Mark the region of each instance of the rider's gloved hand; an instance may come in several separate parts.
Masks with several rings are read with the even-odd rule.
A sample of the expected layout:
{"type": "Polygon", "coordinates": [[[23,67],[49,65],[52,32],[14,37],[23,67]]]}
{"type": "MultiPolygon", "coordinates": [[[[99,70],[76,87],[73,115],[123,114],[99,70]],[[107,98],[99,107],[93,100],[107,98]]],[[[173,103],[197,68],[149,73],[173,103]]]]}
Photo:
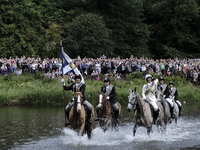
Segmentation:
{"type": "Polygon", "coordinates": [[[110,98],[111,97],[107,96],[106,99],[109,100],[110,98]]]}
{"type": "Polygon", "coordinates": [[[62,85],[63,86],[65,86],[65,82],[64,78],[61,79],[62,85]]]}

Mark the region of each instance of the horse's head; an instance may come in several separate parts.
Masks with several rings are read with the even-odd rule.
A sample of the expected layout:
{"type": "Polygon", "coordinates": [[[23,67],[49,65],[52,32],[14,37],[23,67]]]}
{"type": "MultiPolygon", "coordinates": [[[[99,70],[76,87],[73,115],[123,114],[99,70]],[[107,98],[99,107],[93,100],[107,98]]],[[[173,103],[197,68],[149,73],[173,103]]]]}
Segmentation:
{"type": "Polygon", "coordinates": [[[83,102],[83,96],[81,92],[75,92],[74,95],[74,105],[78,113],[82,112],[81,111],[81,106],[83,102]]]}
{"type": "Polygon", "coordinates": [[[137,103],[137,95],[136,88],[133,90],[132,91],[129,87],[129,91],[130,93],[128,97],[129,102],[128,103],[127,109],[129,112],[132,111],[133,107],[135,107],[137,103]]]}
{"type": "Polygon", "coordinates": [[[161,90],[157,90],[156,95],[156,97],[158,101],[162,101],[162,99],[164,95],[162,91],[161,90]]]}
{"type": "Polygon", "coordinates": [[[98,96],[99,102],[98,106],[99,108],[103,106],[101,105],[105,102],[106,98],[105,94],[101,91],[100,93],[98,90],[99,95],[98,96]]]}

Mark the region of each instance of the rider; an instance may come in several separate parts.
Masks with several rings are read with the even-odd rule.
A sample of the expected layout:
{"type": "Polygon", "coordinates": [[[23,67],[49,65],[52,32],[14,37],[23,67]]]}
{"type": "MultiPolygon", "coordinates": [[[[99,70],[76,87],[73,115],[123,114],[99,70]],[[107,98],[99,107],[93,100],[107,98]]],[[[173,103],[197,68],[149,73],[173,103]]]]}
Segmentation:
{"type": "MultiPolygon", "coordinates": [[[[116,98],[114,97],[116,97],[116,93],[115,88],[114,86],[110,84],[110,80],[109,78],[105,78],[104,81],[105,86],[102,86],[101,89],[102,92],[105,93],[106,99],[108,100],[112,107],[114,112],[114,116],[116,117],[114,117],[117,122],[119,122],[118,118],[119,114],[119,108],[117,104],[116,98]]],[[[96,108],[97,114],[97,116],[100,108],[101,107],[98,107],[98,104],[96,108]]],[[[95,119],[95,121],[98,121],[98,119],[95,119]]]]}
{"type": "MultiPolygon", "coordinates": [[[[85,91],[86,86],[85,84],[81,82],[81,75],[75,75],[75,83],[72,83],[70,86],[66,87],[65,84],[65,80],[63,79],[61,80],[62,84],[64,87],[64,89],[68,91],[68,90],[72,90],[72,92],[77,92],[75,91],[80,90],[83,96],[83,103],[87,108],[87,118],[86,122],[90,124],[92,124],[91,118],[92,110],[92,105],[86,100],[85,91]]],[[[70,110],[74,103],[74,98],[73,98],[70,103],[66,106],[65,111],[65,112],[67,116],[67,118],[69,118],[69,114],[70,110]]],[[[68,125],[69,125],[69,123],[65,124],[68,125]]]]}
{"type": "Polygon", "coordinates": [[[160,112],[158,106],[156,102],[157,102],[157,100],[155,96],[155,93],[157,89],[157,85],[158,79],[156,79],[153,83],[152,80],[152,76],[149,74],[148,73],[145,77],[146,82],[147,80],[147,85],[146,83],[143,87],[142,95],[143,99],[147,101],[153,106],[154,110],[154,121],[155,125],[157,123],[157,119],[159,115],[160,112]]]}
{"type": "Polygon", "coordinates": [[[169,86],[171,87],[169,89],[170,97],[172,97],[175,101],[179,108],[179,116],[183,115],[181,113],[182,106],[180,102],[179,100],[178,102],[178,92],[176,88],[174,86],[174,82],[170,81],[169,86]]]}
{"type": "Polygon", "coordinates": [[[164,95],[165,100],[169,103],[171,107],[170,108],[171,117],[174,118],[173,109],[173,104],[172,99],[169,98],[169,94],[170,95],[168,86],[165,84],[163,83],[165,82],[164,77],[160,77],[159,81],[160,83],[160,85],[158,85],[158,90],[162,91],[164,95]]]}

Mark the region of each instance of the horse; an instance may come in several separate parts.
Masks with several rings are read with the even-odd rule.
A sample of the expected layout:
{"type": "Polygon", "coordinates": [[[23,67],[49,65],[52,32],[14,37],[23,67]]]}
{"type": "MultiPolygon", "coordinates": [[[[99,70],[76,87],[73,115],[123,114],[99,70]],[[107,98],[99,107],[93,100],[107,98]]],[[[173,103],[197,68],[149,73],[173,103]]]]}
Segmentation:
{"type": "Polygon", "coordinates": [[[165,100],[164,95],[162,91],[158,90],[156,95],[157,95],[158,102],[159,100],[161,104],[162,104],[164,112],[164,130],[166,130],[166,127],[168,123],[172,123],[171,122],[172,117],[171,119],[170,107],[167,101],[165,100]]]}
{"type": "MultiPolygon", "coordinates": [[[[159,102],[160,101],[163,107],[164,111],[164,127],[165,131],[166,129],[167,124],[172,122],[171,114],[170,111],[170,107],[171,107],[169,103],[165,100],[164,95],[162,91],[158,90],[156,96],[157,94],[157,98],[159,102]]],[[[174,116],[175,122],[177,124],[178,117],[179,111],[177,104],[173,101],[175,100],[172,100],[174,107],[173,111],[175,118],[174,116]]]]}
{"type": "MultiPolygon", "coordinates": [[[[79,134],[83,136],[84,133],[87,133],[88,138],[90,139],[92,134],[93,124],[94,123],[90,124],[85,123],[86,117],[86,113],[85,109],[83,105],[83,97],[82,93],[78,91],[74,93],[74,104],[71,109],[69,113],[69,122],[71,126],[71,129],[76,130],[76,129],[80,129],[79,134]]],[[[94,108],[92,105],[92,112],[93,114],[91,118],[92,122],[94,122],[94,108]]]]}
{"type": "MultiPolygon", "coordinates": [[[[134,115],[134,120],[135,124],[133,128],[133,136],[135,136],[136,130],[139,126],[143,126],[143,127],[147,128],[147,133],[149,136],[150,138],[150,132],[152,132],[153,119],[152,112],[150,106],[150,104],[146,101],[143,100],[140,95],[136,92],[136,88],[133,90],[132,90],[129,88],[130,93],[128,97],[129,100],[127,108],[128,112],[131,112],[134,107],[135,112],[134,115]]],[[[160,125],[162,128],[163,117],[164,117],[163,113],[163,109],[161,105],[159,103],[158,105],[160,112],[160,114],[158,118],[157,127],[160,125]]]]}
{"type": "MultiPolygon", "coordinates": [[[[114,118],[114,115],[111,104],[109,102],[106,98],[105,94],[103,92],[99,92],[98,99],[99,97],[99,104],[98,104],[100,108],[100,109],[98,113],[98,117],[100,126],[103,130],[105,133],[106,131],[109,127],[115,128],[116,131],[118,131],[117,125],[118,127],[119,123],[118,121],[118,124],[114,118]]],[[[118,118],[120,121],[122,114],[121,107],[120,103],[117,102],[117,104],[119,108],[119,114],[118,118]]]]}
{"type": "Polygon", "coordinates": [[[177,122],[179,115],[179,108],[177,104],[174,100],[174,98],[172,98],[173,106],[174,106],[173,111],[175,122],[176,125],[177,123],[177,122]]]}

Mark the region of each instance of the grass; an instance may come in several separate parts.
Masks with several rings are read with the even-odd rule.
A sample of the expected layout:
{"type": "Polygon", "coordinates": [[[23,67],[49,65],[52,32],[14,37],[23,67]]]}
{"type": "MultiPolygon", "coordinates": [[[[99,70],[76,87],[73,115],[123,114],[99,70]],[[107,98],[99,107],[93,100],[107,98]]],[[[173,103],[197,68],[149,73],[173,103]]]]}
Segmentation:
{"type": "MultiPolygon", "coordinates": [[[[47,78],[41,74],[34,74],[36,75],[29,74],[19,75],[11,74],[7,76],[0,76],[0,105],[10,104],[14,101],[18,101],[21,105],[50,105],[61,104],[63,101],[63,90],[60,79],[51,79],[47,78]]],[[[127,75],[125,80],[121,80],[113,79],[112,78],[111,83],[115,86],[117,94],[117,100],[123,105],[127,105],[129,92],[129,88],[134,89],[136,86],[137,92],[141,95],[143,85],[146,83],[144,79],[144,74],[140,72],[135,72],[127,75]]],[[[165,77],[166,83],[174,80],[175,86],[178,90],[178,97],[181,102],[185,101],[189,103],[196,102],[200,102],[200,89],[192,84],[188,81],[179,77],[165,77]]],[[[88,101],[96,105],[98,102],[98,90],[100,90],[102,85],[104,84],[103,81],[97,81],[85,80],[86,88],[86,93],[88,101]]],[[[68,90],[65,94],[67,102],[71,101],[72,96],[72,92],[68,90]]],[[[158,74],[153,74],[154,78],[159,78],[158,74]]],[[[69,85],[71,84],[67,84],[67,79],[65,84],[69,85]]]]}

